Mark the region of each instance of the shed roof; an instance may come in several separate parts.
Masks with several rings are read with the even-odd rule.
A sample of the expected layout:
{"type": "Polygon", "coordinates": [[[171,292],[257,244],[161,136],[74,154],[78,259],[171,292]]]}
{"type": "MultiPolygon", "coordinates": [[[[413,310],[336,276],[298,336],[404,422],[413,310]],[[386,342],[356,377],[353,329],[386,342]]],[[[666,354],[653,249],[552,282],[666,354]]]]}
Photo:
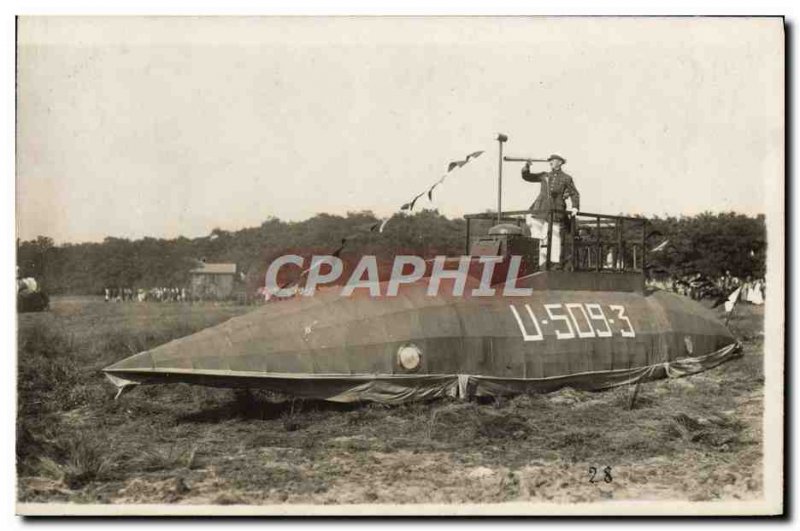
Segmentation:
{"type": "Polygon", "coordinates": [[[236,274],[236,263],[204,263],[199,265],[200,266],[189,271],[194,274],[236,274]]]}

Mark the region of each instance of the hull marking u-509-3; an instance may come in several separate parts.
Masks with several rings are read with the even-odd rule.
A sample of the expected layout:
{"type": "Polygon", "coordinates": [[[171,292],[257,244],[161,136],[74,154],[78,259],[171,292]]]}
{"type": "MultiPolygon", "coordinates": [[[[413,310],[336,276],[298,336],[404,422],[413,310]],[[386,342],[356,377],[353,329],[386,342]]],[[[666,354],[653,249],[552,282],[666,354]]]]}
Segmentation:
{"type": "MultiPolygon", "coordinates": [[[[543,326],[552,323],[556,339],[569,339],[608,338],[614,335],[611,324],[615,320],[609,320],[600,304],[596,303],[555,303],[542,305],[550,320],[539,320],[530,304],[523,304],[529,319],[528,327],[516,307],[511,303],[509,307],[518,325],[524,341],[540,341],[544,340],[543,326]]],[[[623,338],[635,338],[636,334],[633,324],[627,316],[625,307],[621,305],[608,305],[609,309],[616,314],[616,318],[625,325],[618,331],[623,338]]]]}

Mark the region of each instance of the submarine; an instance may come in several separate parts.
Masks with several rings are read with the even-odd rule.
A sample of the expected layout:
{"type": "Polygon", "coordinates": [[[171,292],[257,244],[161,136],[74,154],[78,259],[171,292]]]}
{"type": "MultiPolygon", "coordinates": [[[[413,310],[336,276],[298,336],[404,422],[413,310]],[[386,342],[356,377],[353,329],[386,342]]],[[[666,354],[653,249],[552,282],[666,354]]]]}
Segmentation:
{"type": "MultiPolygon", "coordinates": [[[[102,370],[121,394],[140,385],[181,383],[230,388],[256,388],[292,396],[340,402],[372,401],[391,404],[444,397],[464,398],[550,392],[565,387],[596,391],[663,378],[682,377],[708,370],[743,354],[740,342],[709,308],[681,295],[647,287],[645,280],[648,269],[648,219],[576,211],[567,223],[558,256],[552,256],[552,230],[544,238],[532,238],[525,228],[525,210],[503,212],[498,198],[497,213],[467,214],[464,255],[443,260],[444,267],[465,264],[462,290],[430,292],[431,261],[422,277],[390,288],[383,279],[376,290],[357,289],[346,295],[334,288],[264,304],[249,313],[126,358],[102,370]],[[496,265],[488,274],[483,266],[489,259],[496,265]]],[[[502,145],[498,189],[502,178],[502,145]]]]}

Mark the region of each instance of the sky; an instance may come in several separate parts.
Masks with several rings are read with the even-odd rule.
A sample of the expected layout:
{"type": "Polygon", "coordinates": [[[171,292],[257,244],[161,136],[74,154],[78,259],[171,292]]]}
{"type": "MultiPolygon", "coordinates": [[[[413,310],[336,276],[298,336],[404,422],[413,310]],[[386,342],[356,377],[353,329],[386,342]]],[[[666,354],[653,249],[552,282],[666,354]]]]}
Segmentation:
{"type": "MultiPolygon", "coordinates": [[[[474,17],[427,18],[21,17],[18,22],[16,175],[18,236],[24,240],[47,234],[58,242],[102,241],[103,237],[199,237],[218,227],[228,231],[258,225],[270,217],[299,221],[317,214],[369,210],[386,217],[441,177],[449,162],[481,149],[486,153],[450,175],[431,201],[422,198],[416,208],[436,208],[450,217],[497,208],[498,132],[508,136],[505,155],[541,158],[560,153],[581,194],[581,210],[613,214],[676,215],[726,211],[769,214],[765,180],[784,173],[783,33],[781,19],[494,18],[474,17]]],[[[520,164],[504,164],[503,209],[527,209],[540,187],[520,180],[520,164]]]]}

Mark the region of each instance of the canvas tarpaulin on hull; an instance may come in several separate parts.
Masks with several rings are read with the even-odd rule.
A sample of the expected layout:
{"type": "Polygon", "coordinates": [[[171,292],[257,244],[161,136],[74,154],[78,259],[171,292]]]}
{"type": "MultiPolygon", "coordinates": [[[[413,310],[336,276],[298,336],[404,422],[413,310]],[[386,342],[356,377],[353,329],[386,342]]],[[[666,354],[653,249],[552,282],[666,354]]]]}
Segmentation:
{"type": "Polygon", "coordinates": [[[361,290],[349,298],[330,293],[265,306],[221,324],[121,360],[103,371],[120,382],[163,383],[181,382],[222,387],[261,387],[292,395],[346,401],[363,399],[389,402],[450,395],[493,394],[493,389],[544,389],[566,385],[600,389],[623,382],[652,367],[673,366],[675,371],[693,370],[693,361],[722,351],[737,342],[714,314],[696,303],[673,294],[574,290],[534,291],[531,295],[475,297],[446,295],[428,296],[425,282],[404,286],[396,297],[370,297],[361,290]],[[414,352],[415,365],[403,365],[400,354],[408,349],[414,352]]]}
{"type": "Polygon", "coordinates": [[[448,397],[468,398],[474,396],[495,396],[525,393],[546,393],[566,386],[584,390],[600,390],[657,379],[681,377],[702,372],[741,355],[741,345],[737,342],[704,356],[689,358],[629,369],[583,373],[547,378],[501,378],[479,375],[315,375],[311,374],[283,375],[258,375],[221,371],[187,372],[179,370],[154,373],[144,370],[128,373],[132,380],[109,374],[110,379],[121,388],[139,383],[147,384],[184,382],[212,386],[257,388],[275,392],[310,398],[339,402],[371,401],[385,403],[400,403],[408,401],[448,397]]]}

